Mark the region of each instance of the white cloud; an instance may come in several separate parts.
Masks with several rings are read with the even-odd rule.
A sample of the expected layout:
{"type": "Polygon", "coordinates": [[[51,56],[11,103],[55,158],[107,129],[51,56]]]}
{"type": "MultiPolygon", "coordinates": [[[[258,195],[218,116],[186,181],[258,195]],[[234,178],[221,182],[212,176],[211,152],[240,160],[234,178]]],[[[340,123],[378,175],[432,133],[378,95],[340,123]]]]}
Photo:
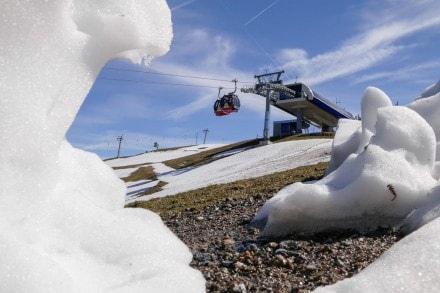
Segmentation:
{"type": "Polygon", "coordinates": [[[414,66],[409,66],[395,70],[391,71],[383,71],[370,74],[366,74],[359,77],[355,79],[353,83],[356,84],[387,78],[389,80],[397,81],[398,80],[402,81],[403,80],[412,80],[416,78],[419,79],[421,74],[422,74],[428,70],[437,69],[440,67],[440,61],[435,61],[431,62],[428,62],[414,66]]]}
{"type": "Polygon", "coordinates": [[[182,118],[190,116],[199,111],[209,106],[214,103],[215,99],[215,95],[213,95],[215,89],[210,93],[200,93],[198,97],[194,100],[189,103],[179,107],[173,109],[165,113],[165,117],[168,118],[178,120],[182,119],[182,118]]]}
{"type": "Polygon", "coordinates": [[[174,11],[184,7],[191,4],[197,0],[188,0],[190,1],[186,1],[173,7],[171,7],[171,11],[174,11]]]}
{"type": "Polygon", "coordinates": [[[344,42],[338,49],[309,57],[306,51],[298,48],[284,49],[280,50],[280,59],[283,64],[283,68],[288,72],[295,72],[299,74],[302,80],[310,84],[318,84],[339,77],[354,73],[374,66],[394,56],[399,52],[407,48],[408,45],[398,45],[397,42],[410,35],[423,30],[440,26],[440,8],[426,6],[416,5],[417,10],[424,10],[420,13],[409,17],[407,12],[411,7],[407,7],[399,9],[400,15],[395,13],[384,18],[389,22],[385,22],[374,13],[375,17],[380,21],[374,22],[380,24],[374,27],[370,24],[365,27],[366,31],[360,33],[344,42]],[[432,13],[435,9],[439,13],[432,13]]]}

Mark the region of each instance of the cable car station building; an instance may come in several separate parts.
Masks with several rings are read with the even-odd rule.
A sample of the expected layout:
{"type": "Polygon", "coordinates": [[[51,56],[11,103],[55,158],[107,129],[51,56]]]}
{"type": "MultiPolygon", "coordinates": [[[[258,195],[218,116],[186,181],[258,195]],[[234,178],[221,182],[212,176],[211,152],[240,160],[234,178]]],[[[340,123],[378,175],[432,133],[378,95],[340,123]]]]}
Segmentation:
{"type": "Polygon", "coordinates": [[[272,105],[292,115],[296,116],[297,121],[302,121],[302,123],[296,123],[295,133],[300,133],[304,129],[308,128],[312,124],[321,128],[322,132],[331,132],[335,126],[336,128],[339,118],[354,119],[353,115],[330,101],[319,94],[303,83],[294,83],[283,86],[291,90],[287,94],[284,92],[280,92],[278,96],[272,101],[272,105]]]}
{"type": "Polygon", "coordinates": [[[337,125],[340,118],[350,119],[354,119],[353,115],[337,105],[322,96],[303,83],[296,82],[291,84],[283,85],[280,75],[285,71],[270,73],[254,76],[259,80],[254,87],[242,88],[241,91],[245,93],[253,93],[262,96],[266,98],[266,111],[263,136],[265,142],[269,142],[269,129],[270,105],[274,106],[296,117],[296,120],[283,121],[274,123],[274,136],[280,136],[298,133],[301,133],[311,125],[313,125],[320,128],[322,132],[332,132],[337,125]]]}

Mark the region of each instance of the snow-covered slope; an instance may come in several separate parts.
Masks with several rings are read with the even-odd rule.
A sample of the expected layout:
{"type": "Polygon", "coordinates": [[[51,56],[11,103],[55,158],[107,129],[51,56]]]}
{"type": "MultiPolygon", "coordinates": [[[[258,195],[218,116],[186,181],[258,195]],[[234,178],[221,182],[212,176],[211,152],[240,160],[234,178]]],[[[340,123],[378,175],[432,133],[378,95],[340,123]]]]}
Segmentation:
{"type": "MultiPolygon", "coordinates": [[[[128,189],[127,200],[147,200],[153,198],[166,196],[211,185],[236,181],[256,177],[290,169],[304,165],[308,165],[329,160],[332,139],[311,139],[306,140],[284,142],[248,149],[242,149],[208,164],[195,168],[191,167],[177,170],[170,168],[161,163],[171,158],[188,155],[190,149],[186,148],[173,151],[154,153],[149,153],[134,157],[107,161],[110,166],[118,166],[144,164],[151,163],[158,178],[157,182],[145,180],[126,183],[128,189]],[[147,196],[137,197],[137,193],[155,185],[159,180],[167,182],[163,190],[147,196]]],[[[134,168],[114,170],[121,178],[136,170],[139,166],[134,168]]],[[[203,148],[190,147],[194,151],[203,148]]]]}

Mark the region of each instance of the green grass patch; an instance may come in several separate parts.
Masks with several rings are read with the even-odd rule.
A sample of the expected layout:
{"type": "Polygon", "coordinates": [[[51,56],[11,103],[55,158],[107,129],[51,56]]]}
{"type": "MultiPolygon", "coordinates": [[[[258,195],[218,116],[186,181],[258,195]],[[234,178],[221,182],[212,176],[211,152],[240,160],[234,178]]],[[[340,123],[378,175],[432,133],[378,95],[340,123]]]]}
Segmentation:
{"type": "Polygon", "coordinates": [[[244,198],[261,194],[274,194],[287,185],[296,182],[307,181],[321,178],[328,166],[328,162],[323,162],[316,164],[307,166],[303,166],[289,170],[275,173],[250,179],[241,180],[224,184],[219,184],[181,193],[171,196],[144,201],[139,201],[128,204],[126,207],[136,207],[145,208],[167,217],[187,209],[193,209],[197,210],[207,206],[212,205],[229,197],[234,198],[244,198]]]}

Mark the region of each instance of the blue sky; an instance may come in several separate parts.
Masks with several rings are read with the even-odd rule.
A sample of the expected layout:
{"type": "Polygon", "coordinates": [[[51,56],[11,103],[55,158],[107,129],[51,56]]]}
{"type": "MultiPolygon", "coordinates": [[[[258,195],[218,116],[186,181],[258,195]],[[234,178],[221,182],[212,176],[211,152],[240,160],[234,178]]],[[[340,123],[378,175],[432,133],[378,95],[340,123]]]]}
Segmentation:
{"type": "MultiPolygon", "coordinates": [[[[117,136],[124,135],[121,155],[131,155],[151,150],[156,141],[161,148],[204,143],[204,129],[208,129],[206,143],[227,143],[263,136],[265,102],[262,97],[238,92],[242,107],[239,112],[220,117],[214,115],[213,106],[218,94],[218,87],[233,88],[232,79],[237,78],[239,88],[256,82],[253,75],[282,70],[286,71],[281,78],[287,83],[297,80],[307,84],[327,98],[335,102],[355,115],[360,113],[360,100],[366,87],[373,86],[380,88],[395,102],[404,105],[412,101],[423,89],[439,80],[440,55],[440,1],[432,0],[408,1],[387,0],[369,1],[267,0],[168,0],[172,15],[174,37],[168,54],[153,60],[148,68],[121,60],[112,60],[103,68],[68,133],[67,138],[75,147],[94,152],[104,158],[116,156],[118,146],[117,136]]],[[[272,108],[271,121],[295,118],[272,108]]],[[[222,95],[230,90],[224,89],[222,95]]]]}

